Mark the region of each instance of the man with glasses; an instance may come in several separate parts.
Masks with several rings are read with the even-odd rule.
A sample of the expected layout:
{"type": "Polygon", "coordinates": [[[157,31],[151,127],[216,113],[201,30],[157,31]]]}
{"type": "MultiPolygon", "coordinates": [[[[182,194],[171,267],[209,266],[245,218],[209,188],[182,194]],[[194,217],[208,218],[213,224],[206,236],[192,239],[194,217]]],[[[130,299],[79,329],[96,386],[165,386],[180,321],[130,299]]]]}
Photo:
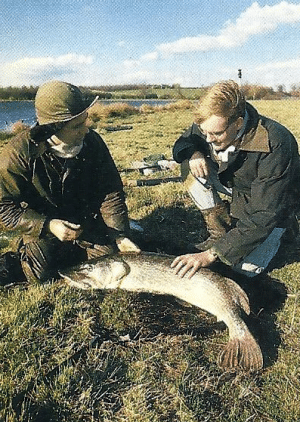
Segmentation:
{"type": "Polygon", "coordinates": [[[194,245],[194,252],[177,257],[172,264],[178,274],[192,276],[199,268],[208,266],[217,260],[221,261],[230,266],[236,271],[252,277],[264,271],[277,252],[282,241],[298,235],[298,223],[295,215],[299,193],[300,162],[297,143],[293,135],[283,126],[277,122],[259,114],[253,106],[246,102],[239,86],[233,81],[225,81],[214,85],[201,100],[196,111],[196,121],[176,142],[173,149],[174,159],[181,164],[183,178],[190,195],[203,215],[210,237],[204,242],[194,245]]]}

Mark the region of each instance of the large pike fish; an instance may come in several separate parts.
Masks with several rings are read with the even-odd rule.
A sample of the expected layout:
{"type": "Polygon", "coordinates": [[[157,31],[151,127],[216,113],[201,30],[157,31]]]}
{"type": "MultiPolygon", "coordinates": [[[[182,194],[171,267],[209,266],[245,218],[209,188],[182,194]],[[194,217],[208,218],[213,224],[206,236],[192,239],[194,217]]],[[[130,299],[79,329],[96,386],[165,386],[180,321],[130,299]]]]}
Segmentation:
{"type": "Polygon", "coordinates": [[[249,300],[243,289],[232,280],[224,277],[208,269],[202,268],[190,278],[177,276],[170,266],[174,258],[173,256],[149,253],[108,256],[86,263],[84,263],[60,274],[68,284],[83,289],[122,289],[134,292],[147,292],[157,294],[171,295],[198,307],[216,316],[219,321],[223,321],[229,329],[229,341],[219,355],[218,362],[219,366],[224,369],[231,369],[238,368],[248,371],[257,371],[263,367],[263,359],[261,350],[241,316],[243,310],[246,314],[250,314],[249,300]]]}

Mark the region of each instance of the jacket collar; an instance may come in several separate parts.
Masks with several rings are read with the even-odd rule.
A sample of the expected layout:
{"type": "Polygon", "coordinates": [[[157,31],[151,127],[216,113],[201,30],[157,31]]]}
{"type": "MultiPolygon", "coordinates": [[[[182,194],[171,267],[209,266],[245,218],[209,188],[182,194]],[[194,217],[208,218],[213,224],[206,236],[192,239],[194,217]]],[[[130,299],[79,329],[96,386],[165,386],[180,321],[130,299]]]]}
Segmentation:
{"type": "Polygon", "coordinates": [[[247,111],[249,115],[249,120],[244,134],[242,137],[241,143],[238,148],[240,150],[252,152],[263,152],[267,153],[270,152],[270,148],[269,141],[268,132],[261,124],[260,117],[254,107],[247,102],[246,108],[247,106],[247,111]]]}
{"type": "Polygon", "coordinates": [[[32,139],[30,139],[30,152],[31,156],[35,159],[39,157],[45,153],[45,151],[49,150],[49,146],[46,141],[37,142],[32,139]]]}

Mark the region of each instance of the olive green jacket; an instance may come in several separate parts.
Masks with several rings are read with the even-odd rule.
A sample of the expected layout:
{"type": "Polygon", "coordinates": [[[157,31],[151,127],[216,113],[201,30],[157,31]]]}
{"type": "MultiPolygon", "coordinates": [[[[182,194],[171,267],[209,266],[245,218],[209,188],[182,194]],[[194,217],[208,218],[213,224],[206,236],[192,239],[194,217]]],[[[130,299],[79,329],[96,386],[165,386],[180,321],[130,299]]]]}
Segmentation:
{"type": "Polygon", "coordinates": [[[38,142],[31,139],[30,131],[25,131],[13,138],[2,149],[0,155],[0,225],[2,232],[7,231],[12,235],[11,250],[15,250],[21,241],[25,243],[37,240],[46,234],[47,221],[56,218],[80,224],[84,230],[82,237],[97,244],[99,236],[107,236],[112,240],[125,234],[129,227],[127,211],[122,183],[118,172],[106,145],[100,136],[93,131],[89,131],[83,142],[83,147],[79,154],[74,158],[63,159],[53,155],[46,140],[38,142]]]}

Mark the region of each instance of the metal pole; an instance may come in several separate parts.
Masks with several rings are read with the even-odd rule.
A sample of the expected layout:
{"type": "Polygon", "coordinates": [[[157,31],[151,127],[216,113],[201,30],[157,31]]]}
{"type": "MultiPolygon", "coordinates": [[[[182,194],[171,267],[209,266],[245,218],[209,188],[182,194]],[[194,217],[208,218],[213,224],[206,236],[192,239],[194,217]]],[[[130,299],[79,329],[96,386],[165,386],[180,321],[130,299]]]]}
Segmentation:
{"type": "Polygon", "coordinates": [[[242,83],[242,69],[238,69],[238,74],[239,84],[241,87],[242,83]]]}

